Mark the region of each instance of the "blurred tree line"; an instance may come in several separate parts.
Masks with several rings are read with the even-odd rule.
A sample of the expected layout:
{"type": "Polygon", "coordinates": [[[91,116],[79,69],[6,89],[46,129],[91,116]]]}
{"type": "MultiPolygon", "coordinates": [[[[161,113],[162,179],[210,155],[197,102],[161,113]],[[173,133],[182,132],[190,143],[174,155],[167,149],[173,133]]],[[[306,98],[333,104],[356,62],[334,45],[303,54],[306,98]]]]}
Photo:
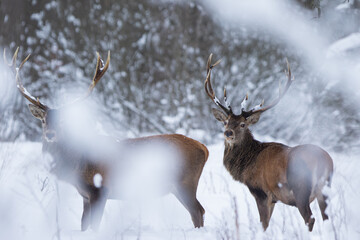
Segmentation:
{"type": "MultiPolygon", "coordinates": [[[[104,0],[60,0],[0,0],[0,46],[8,49],[8,57],[20,45],[19,61],[31,52],[31,58],[24,67],[22,74],[24,84],[30,92],[52,107],[61,106],[74,91],[85,90],[91,81],[95,67],[95,52],[99,51],[105,59],[107,50],[111,51],[110,68],[91,95],[100,106],[100,121],[122,137],[149,134],[179,132],[193,136],[207,143],[221,140],[221,127],[209,112],[213,104],[205,94],[203,84],[206,73],[206,62],[210,53],[214,53],[214,58],[222,58],[222,62],[214,72],[214,83],[219,97],[222,97],[222,89],[226,84],[232,104],[236,110],[246,93],[250,94],[250,105],[259,103],[263,98],[269,101],[277,95],[278,79],[284,78],[285,58],[288,58],[297,80],[282,103],[269,114],[265,114],[255,129],[257,133],[264,134],[294,142],[317,142],[336,150],[342,150],[358,139],[360,134],[358,113],[354,114],[354,104],[339,93],[336,85],[328,88],[318,80],[316,73],[310,73],[298,59],[297,52],[285,46],[283,42],[259,30],[225,24],[206,9],[206,1],[104,0]],[[304,102],[292,99],[294,95],[304,97],[304,102]],[[316,134],[325,130],[326,133],[316,134]]],[[[40,122],[32,118],[21,95],[16,93],[16,99],[7,104],[0,105],[0,141],[12,141],[17,139],[40,140],[41,136],[40,122]]],[[[344,22],[333,23],[348,13],[339,13],[336,18],[327,24],[340,29],[337,38],[359,30],[344,26],[344,22]]],[[[346,21],[355,21],[359,19],[359,12],[354,10],[346,21]]],[[[354,1],[351,7],[358,8],[358,1],[354,1]]],[[[307,1],[297,0],[306,7],[307,1]]],[[[331,3],[320,1],[326,6],[331,3]]]]}

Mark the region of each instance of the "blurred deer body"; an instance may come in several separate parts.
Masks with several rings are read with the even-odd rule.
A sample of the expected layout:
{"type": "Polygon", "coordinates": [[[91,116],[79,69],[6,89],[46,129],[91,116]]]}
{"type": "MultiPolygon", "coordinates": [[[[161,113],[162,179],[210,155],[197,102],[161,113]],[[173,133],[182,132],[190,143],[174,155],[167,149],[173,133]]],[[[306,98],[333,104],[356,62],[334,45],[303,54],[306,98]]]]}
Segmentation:
{"type": "MultiPolygon", "coordinates": [[[[97,63],[94,77],[86,94],[69,105],[56,109],[52,109],[30,94],[23,86],[19,72],[29,57],[28,55],[19,67],[15,66],[18,50],[17,49],[9,66],[14,68],[16,75],[16,81],[19,92],[30,102],[29,107],[32,115],[42,121],[43,137],[43,152],[51,156],[52,167],[51,171],[60,179],[68,182],[76,188],[83,198],[83,213],[81,221],[81,229],[85,230],[90,226],[96,230],[99,226],[107,199],[126,199],[134,194],[138,197],[148,197],[136,193],[147,190],[146,194],[151,194],[153,189],[159,190],[155,195],[173,193],[187,210],[190,214],[195,227],[202,227],[204,223],[203,215],[205,211],[197,199],[196,194],[199,179],[208,156],[208,150],[204,145],[197,141],[179,134],[167,134],[140,138],[120,140],[107,136],[98,135],[91,126],[87,126],[88,119],[84,119],[74,126],[69,126],[66,121],[69,117],[68,111],[90,95],[93,89],[107,70],[110,60],[110,51],[105,65],[97,52],[97,63]],[[137,184],[129,186],[127,182],[129,179],[137,184]],[[124,190],[130,190],[130,195],[124,194],[124,190]],[[153,152],[154,147],[159,147],[153,152]],[[162,158],[161,163],[157,158],[162,158]],[[160,182],[163,186],[159,187],[160,182]],[[154,156],[157,151],[158,155],[154,156]]],[[[69,121],[73,120],[73,115],[69,121]]]]}
{"type": "Polygon", "coordinates": [[[316,198],[318,201],[323,219],[329,219],[325,212],[327,206],[326,201],[326,197],[322,192],[323,188],[327,183],[330,187],[331,178],[333,171],[333,162],[328,153],[319,147],[312,145],[301,145],[294,147],[290,147],[279,143],[273,142],[263,143],[254,139],[252,134],[248,127],[258,121],[263,112],[275,106],[285,94],[292,82],[290,67],[288,66],[288,80],[283,91],[280,91],[279,97],[268,106],[263,107],[263,102],[248,111],[244,110],[249,96],[245,97],[241,105],[241,114],[237,115],[233,113],[230,105],[227,101],[226,90],[224,90],[224,95],[225,105],[221,104],[214,92],[210,82],[211,70],[219,61],[211,65],[212,54],[208,59],[207,76],[205,82],[205,91],[215,104],[223,110],[211,109],[216,119],[224,124],[225,149],[223,161],[224,165],[234,179],[243,183],[248,187],[252,195],[255,197],[260,217],[264,230],[267,228],[276,202],[279,201],[289,205],[296,206],[299,210],[310,231],[312,231],[314,220],[309,204],[316,198]]]}
{"type": "MultiPolygon", "coordinates": [[[[49,142],[44,138],[43,143],[43,151],[49,153],[53,159],[53,166],[52,171],[58,178],[75,186],[84,199],[84,210],[82,220],[82,231],[90,225],[96,229],[99,224],[105,205],[106,199],[130,200],[153,197],[173,193],[190,213],[194,226],[199,227],[203,226],[203,216],[205,211],[197,199],[196,194],[199,179],[208,156],[208,151],[206,147],[197,141],[178,134],[168,134],[139,138],[119,140],[104,136],[97,136],[96,145],[101,147],[93,146],[92,150],[83,151],[88,148],[75,148],[68,142],[49,142]],[[144,154],[137,154],[145,148],[157,146],[168,148],[173,152],[164,150],[167,159],[160,160],[162,165],[161,169],[149,165],[158,163],[150,156],[144,159],[144,154]],[[145,176],[138,172],[138,168],[145,163],[147,164],[147,172],[145,176]],[[98,175],[101,179],[101,184],[97,183],[95,179],[98,175]],[[96,210],[95,215],[91,211],[96,210]]],[[[162,150],[158,147],[156,151],[162,150]]]]}

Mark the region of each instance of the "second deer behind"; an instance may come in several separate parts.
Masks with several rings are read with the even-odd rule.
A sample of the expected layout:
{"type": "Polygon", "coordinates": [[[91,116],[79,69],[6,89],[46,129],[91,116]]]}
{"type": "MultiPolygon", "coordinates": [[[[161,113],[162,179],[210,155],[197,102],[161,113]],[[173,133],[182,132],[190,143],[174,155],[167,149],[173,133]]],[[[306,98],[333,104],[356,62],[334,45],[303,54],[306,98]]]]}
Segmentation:
{"type": "Polygon", "coordinates": [[[90,128],[80,131],[89,119],[84,119],[74,126],[74,121],[78,121],[77,117],[82,114],[80,102],[89,96],[108,68],[110,60],[110,52],[105,65],[97,53],[97,62],[94,76],[91,85],[82,98],[78,99],[71,104],[56,108],[51,108],[30,94],[23,86],[19,73],[29,56],[16,68],[17,49],[9,66],[13,68],[16,74],[16,84],[19,91],[30,103],[29,108],[32,114],[42,122],[43,140],[43,152],[51,156],[52,162],[52,171],[58,178],[71,184],[77,189],[83,199],[83,212],[81,220],[81,229],[85,230],[90,226],[94,229],[98,228],[105,207],[106,199],[128,199],[133,197],[141,197],[146,199],[150,195],[161,195],[172,192],[190,214],[195,227],[202,227],[204,223],[203,215],[205,211],[197,199],[196,194],[199,179],[208,156],[208,149],[198,141],[179,134],[166,134],[139,138],[119,140],[113,137],[100,135],[90,128]]]}

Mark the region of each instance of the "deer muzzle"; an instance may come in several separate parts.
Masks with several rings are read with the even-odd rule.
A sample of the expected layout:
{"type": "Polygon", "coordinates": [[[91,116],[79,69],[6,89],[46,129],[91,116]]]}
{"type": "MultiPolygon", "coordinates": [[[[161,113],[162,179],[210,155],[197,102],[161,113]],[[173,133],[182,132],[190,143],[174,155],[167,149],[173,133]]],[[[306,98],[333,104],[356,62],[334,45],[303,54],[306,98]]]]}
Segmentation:
{"type": "Polygon", "coordinates": [[[226,139],[226,140],[230,141],[234,139],[235,135],[234,137],[234,133],[233,130],[226,130],[224,133],[224,135],[226,139]]]}

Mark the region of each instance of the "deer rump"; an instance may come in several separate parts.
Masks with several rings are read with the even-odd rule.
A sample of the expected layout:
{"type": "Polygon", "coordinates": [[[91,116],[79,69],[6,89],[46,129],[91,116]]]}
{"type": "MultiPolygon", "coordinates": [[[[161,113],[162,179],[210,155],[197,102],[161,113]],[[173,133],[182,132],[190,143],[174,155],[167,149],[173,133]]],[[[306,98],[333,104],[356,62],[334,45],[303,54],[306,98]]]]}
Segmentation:
{"type": "Polygon", "coordinates": [[[288,158],[288,163],[286,171],[288,185],[294,194],[295,199],[298,199],[298,206],[301,201],[307,201],[311,202],[317,197],[318,202],[323,201],[323,187],[327,184],[330,188],[333,171],[333,163],[332,159],[328,153],[319,147],[309,144],[296,146],[290,150],[288,158]],[[304,196],[308,196],[310,198],[302,200],[304,196]]]}

